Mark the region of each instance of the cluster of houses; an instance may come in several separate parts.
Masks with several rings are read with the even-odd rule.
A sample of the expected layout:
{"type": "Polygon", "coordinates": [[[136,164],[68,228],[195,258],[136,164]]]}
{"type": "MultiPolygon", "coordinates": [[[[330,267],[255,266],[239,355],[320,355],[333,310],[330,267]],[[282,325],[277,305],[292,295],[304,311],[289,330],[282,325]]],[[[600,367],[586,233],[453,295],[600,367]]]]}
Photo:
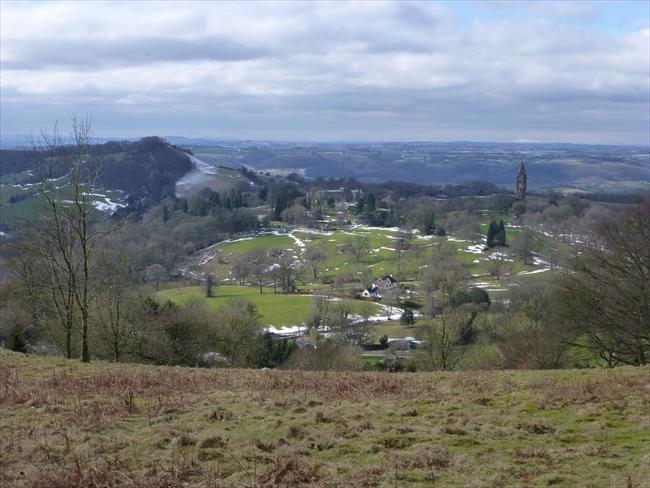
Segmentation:
{"type": "Polygon", "coordinates": [[[386,275],[376,281],[361,292],[361,297],[369,299],[381,299],[386,293],[394,291],[398,288],[398,284],[396,280],[390,275],[386,275]]]}

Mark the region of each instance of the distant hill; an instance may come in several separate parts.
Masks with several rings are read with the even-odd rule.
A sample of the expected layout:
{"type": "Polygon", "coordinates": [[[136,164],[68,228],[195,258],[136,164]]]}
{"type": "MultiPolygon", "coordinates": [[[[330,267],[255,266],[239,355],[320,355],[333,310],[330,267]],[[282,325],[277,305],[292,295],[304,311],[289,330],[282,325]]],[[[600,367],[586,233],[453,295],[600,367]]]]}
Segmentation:
{"type": "Polygon", "coordinates": [[[443,143],[428,142],[296,144],[261,142],[222,143],[189,145],[196,156],[207,162],[235,167],[246,165],[259,170],[279,170],[292,171],[314,178],[354,178],[365,181],[381,182],[390,180],[433,184],[461,184],[473,181],[481,181],[509,187],[513,185],[519,161],[525,161],[530,188],[554,188],[571,186],[590,191],[636,191],[650,188],[650,148],[646,146],[619,146],[556,144],[455,142],[443,143]]]}
{"type": "MultiPolygon", "coordinates": [[[[126,140],[105,142],[92,146],[92,153],[103,160],[101,184],[108,189],[122,190],[131,195],[156,201],[176,193],[185,197],[188,189],[197,183],[218,190],[237,183],[227,171],[212,170],[220,167],[237,169],[245,166],[256,170],[278,174],[298,173],[308,178],[353,178],[368,182],[398,181],[440,185],[478,181],[511,188],[520,161],[525,161],[529,188],[618,192],[637,192],[650,190],[650,148],[646,146],[625,146],[513,143],[441,142],[339,143],[313,143],[305,144],[285,142],[222,140],[207,138],[187,138],[172,135],[168,138],[147,137],[137,141],[126,140]],[[175,183],[186,175],[179,192],[175,183]],[[191,159],[193,154],[200,161],[199,166],[191,159]]],[[[0,149],[0,176],[26,171],[29,167],[25,149],[0,149]]]]}
{"type": "MultiPolygon", "coordinates": [[[[187,151],[171,145],[159,137],[146,137],[136,142],[122,141],[113,141],[90,146],[91,164],[102,165],[98,185],[107,190],[120,190],[132,196],[151,199],[157,201],[165,197],[174,195],[176,181],[193,169],[193,164],[187,151]]],[[[4,176],[29,171],[32,167],[31,157],[26,149],[2,149],[0,153],[0,176],[4,176]]],[[[63,176],[63,168],[55,176],[63,176]]]]}

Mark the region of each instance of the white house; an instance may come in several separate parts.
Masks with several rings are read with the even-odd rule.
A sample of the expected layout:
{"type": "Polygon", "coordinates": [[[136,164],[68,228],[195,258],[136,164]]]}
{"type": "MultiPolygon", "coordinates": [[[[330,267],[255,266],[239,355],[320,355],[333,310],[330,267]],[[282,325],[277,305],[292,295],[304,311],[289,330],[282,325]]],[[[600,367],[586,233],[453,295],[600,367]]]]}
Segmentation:
{"type": "Polygon", "coordinates": [[[382,296],[378,287],[374,285],[373,285],[369,287],[365,289],[364,289],[361,295],[364,298],[382,298],[382,296]]]}

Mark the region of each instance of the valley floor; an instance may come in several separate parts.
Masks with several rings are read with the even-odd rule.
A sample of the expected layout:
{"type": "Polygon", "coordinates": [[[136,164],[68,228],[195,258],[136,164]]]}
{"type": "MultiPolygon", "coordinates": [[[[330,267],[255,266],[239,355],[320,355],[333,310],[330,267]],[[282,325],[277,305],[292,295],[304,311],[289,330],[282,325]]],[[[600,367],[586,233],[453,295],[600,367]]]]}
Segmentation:
{"type": "Polygon", "coordinates": [[[313,373],[292,371],[171,368],[125,364],[91,363],[18,355],[0,349],[0,485],[4,487],[144,486],[149,487],[203,486],[222,487],[322,486],[393,487],[415,486],[474,487],[556,486],[577,487],[648,487],[650,478],[650,369],[626,367],[608,370],[513,371],[405,374],[375,373],[313,373]]]}

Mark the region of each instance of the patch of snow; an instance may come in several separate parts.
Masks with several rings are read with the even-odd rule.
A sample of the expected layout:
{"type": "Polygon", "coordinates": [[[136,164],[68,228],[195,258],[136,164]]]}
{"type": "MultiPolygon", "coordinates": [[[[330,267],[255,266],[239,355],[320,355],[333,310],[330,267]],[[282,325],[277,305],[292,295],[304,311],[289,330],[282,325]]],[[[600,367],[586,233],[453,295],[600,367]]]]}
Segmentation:
{"type": "Polygon", "coordinates": [[[304,251],[304,249],[306,246],[304,242],[293,234],[294,233],[289,233],[288,236],[294,239],[295,242],[297,246],[301,248],[301,251],[304,251]]]}
{"type": "Polygon", "coordinates": [[[60,180],[64,178],[69,175],[66,174],[58,178],[47,178],[46,181],[51,182],[59,181],[60,180]]]}
{"type": "Polygon", "coordinates": [[[378,231],[399,232],[401,228],[397,227],[377,227],[367,226],[360,224],[355,224],[351,226],[351,229],[357,230],[357,229],[361,230],[372,231],[374,230],[378,231]]]}
{"type": "Polygon", "coordinates": [[[505,253],[499,252],[493,252],[493,253],[489,255],[489,259],[494,260],[501,259],[508,262],[513,262],[513,260],[508,257],[509,255],[505,253]]]}
{"type": "Polygon", "coordinates": [[[92,203],[93,207],[100,211],[109,211],[114,214],[118,208],[122,208],[128,205],[111,201],[108,197],[102,196],[104,195],[90,194],[104,197],[104,201],[93,201],[92,203]]]}
{"type": "Polygon", "coordinates": [[[218,174],[219,168],[209,164],[191,155],[188,155],[194,167],[194,168],[179,179],[176,184],[176,196],[180,197],[187,194],[189,189],[194,186],[201,183],[202,180],[207,176],[212,176],[218,174]]]}
{"type": "Polygon", "coordinates": [[[544,272],[549,271],[552,269],[547,267],[545,268],[543,268],[531,271],[523,271],[518,273],[518,275],[529,275],[536,274],[544,272]]]}
{"type": "Polygon", "coordinates": [[[484,246],[481,244],[477,244],[475,245],[471,245],[466,248],[468,249],[457,249],[460,251],[468,252],[474,254],[483,254],[483,250],[484,246]]]}
{"type": "Polygon", "coordinates": [[[308,331],[308,327],[304,325],[287,326],[283,326],[279,328],[272,325],[270,325],[265,328],[265,331],[273,334],[285,336],[304,335],[308,331]]]}
{"type": "Polygon", "coordinates": [[[534,256],[533,259],[533,264],[537,266],[549,266],[550,264],[549,262],[541,258],[534,256]]]}
{"type": "Polygon", "coordinates": [[[316,229],[302,227],[294,228],[294,232],[300,232],[310,234],[312,234],[330,236],[334,234],[333,232],[329,231],[323,231],[316,229]]]}
{"type": "Polygon", "coordinates": [[[235,243],[250,240],[254,240],[255,238],[256,237],[252,237],[248,236],[250,237],[244,237],[236,239],[229,239],[223,240],[216,244],[219,244],[217,245],[228,243],[235,243]]]}

